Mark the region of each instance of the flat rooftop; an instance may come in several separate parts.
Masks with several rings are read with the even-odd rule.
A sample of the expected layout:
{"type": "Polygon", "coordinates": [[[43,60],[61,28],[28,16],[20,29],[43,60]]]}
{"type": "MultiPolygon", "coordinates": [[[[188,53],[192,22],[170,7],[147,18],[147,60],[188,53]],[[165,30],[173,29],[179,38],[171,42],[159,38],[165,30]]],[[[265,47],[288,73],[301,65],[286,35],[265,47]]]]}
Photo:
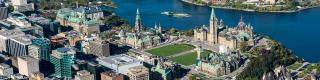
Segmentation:
{"type": "Polygon", "coordinates": [[[127,55],[121,54],[122,55],[118,55],[107,57],[101,57],[97,59],[100,61],[102,61],[106,63],[117,65],[121,66],[131,64],[138,62],[142,62],[141,61],[135,58],[131,57],[127,55]]]}
{"type": "Polygon", "coordinates": [[[36,37],[31,35],[25,35],[21,36],[17,36],[12,38],[13,40],[18,42],[22,44],[29,45],[27,44],[32,44],[32,40],[35,39],[36,39],[36,37]]]}
{"type": "Polygon", "coordinates": [[[12,30],[2,29],[0,31],[0,35],[6,37],[10,37],[21,36],[25,34],[23,32],[19,30],[14,30],[16,29],[12,30]]]}

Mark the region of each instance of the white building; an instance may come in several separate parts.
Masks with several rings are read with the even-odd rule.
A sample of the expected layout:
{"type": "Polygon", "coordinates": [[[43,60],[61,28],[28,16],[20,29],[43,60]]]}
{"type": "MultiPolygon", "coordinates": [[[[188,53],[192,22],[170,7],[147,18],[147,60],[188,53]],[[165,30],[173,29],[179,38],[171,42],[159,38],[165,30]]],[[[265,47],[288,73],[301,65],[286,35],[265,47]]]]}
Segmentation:
{"type": "Polygon", "coordinates": [[[29,56],[24,56],[26,57],[18,57],[18,65],[19,73],[23,75],[29,76],[33,73],[35,72],[39,72],[39,62],[38,60],[34,58],[29,56]]]}
{"type": "Polygon", "coordinates": [[[27,0],[11,0],[13,6],[14,5],[26,5],[27,4],[27,0]]]}
{"type": "Polygon", "coordinates": [[[26,11],[33,11],[34,9],[34,4],[32,3],[28,3],[27,0],[11,0],[11,2],[13,6],[15,11],[25,12],[26,11]]]}
{"type": "Polygon", "coordinates": [[[131,57],[127,55],[114,55],[116,56],[104,57],[97,58],[98,63],[102,65],[111,69],[115,70],[115,72],[127,75],[129,68],[139,66],[143,66],[143,62],[135,58],[131,57]]]}
{"type": "Polygon", "coordinates": [[[13,68],[6,64],[1,63],[0,66],[0,75],[1,75],[5,76],[10,77],[11,74],[12,76],[13,72],[13,68]]]}

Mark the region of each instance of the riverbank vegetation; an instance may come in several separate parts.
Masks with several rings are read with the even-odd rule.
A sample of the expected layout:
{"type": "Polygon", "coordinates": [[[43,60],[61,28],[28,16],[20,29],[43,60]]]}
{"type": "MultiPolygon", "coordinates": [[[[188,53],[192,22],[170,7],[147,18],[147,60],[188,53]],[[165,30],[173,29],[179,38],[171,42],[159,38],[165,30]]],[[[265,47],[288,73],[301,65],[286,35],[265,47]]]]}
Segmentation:
{"type": "Polygon", "coordinates": [[[82,6],[86,6],[90,4],[93,5],[105,5],[111,7],[116,7],[116,4],[111,0],[33,0],[31,1],[35,3],[35,7],[39,9],[47,10],[58,9],[65,7],[71,7],[82,6]]]}
{"type": "MultiPolygon", "coordinates": [[[[307,1],[299,0],[284,0],[282,1],[278,0],[274,0],[277,2],[273,3],[265,2],[261,1],[257,2],[249,2],[253,0],[223,0],[219,2],[204,2],[204,0],[187,0],[188,2],[192,2],[192,4],[205,4],[205,5],[217,8],[230,9],[242,10],[246,11],[250,11],[267,12],[293,12],[305,9],[314,7],[318,7],[320,5],[320,1],[318,0],[311,0],[307,1]]],[[[183,1],[185,0],[181,0],[183,1]]]]}
{"type": "Polygon", "coordinates": [[[296,62],[296,61],[300,61],[303,60],[299,58],[294,55],[293,55],[291,51],[287,49],[282,45],[280,43],[273,40],[272,39],[270,43],[271,49],[269,50],[264,49],[266,48],[260,47],[256,47],[253,51],[249,52],[254,55],[257,55],[257,57],[254,57],[250,58],[250,63],[249,61],[248,67],[245,68],[243,72],[240,73],[240,75],[238,75],[236,79],[239,80],[258,80],[262,79],[262,77],[263,73],[268,72],[281,65],[287,66],[292,64],[296,62]]]}

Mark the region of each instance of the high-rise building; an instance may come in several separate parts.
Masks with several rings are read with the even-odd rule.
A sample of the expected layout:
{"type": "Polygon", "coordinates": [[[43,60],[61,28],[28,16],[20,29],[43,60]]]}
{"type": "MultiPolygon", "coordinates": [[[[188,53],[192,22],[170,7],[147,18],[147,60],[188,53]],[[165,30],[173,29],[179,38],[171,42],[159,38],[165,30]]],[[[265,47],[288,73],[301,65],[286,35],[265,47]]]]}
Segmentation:
{"type": "Polygon", "coordinates": [[[68,78],[72,78],[72,66],[74,62],[74,56],[76,52],[72,49],[68,47],[62,47],[64,48],[59,48],[55,50],[53,50],[51,55],[50,58],[50,62],[53,63],[55,72],[55,76],[59,78],[63,77],[68,78]]]}
{"type": "Polygon", "coordinates": [[[94,75],[93,74],[89,74],[91,73],[86,70],[81,70],[80,72],[79,70],[75,76],[75,80],[94,80],[94,75]]]}
{"type": "Polygon", "coordinates": [[[137,9],[136,15],[135,28],[137,32],[140,32],[142,30],[142,26],[141,21],[139,9],[137,9]]]}
{"type": "Polygon", "coordinates": [[[8,77],[13,74],[13,68],[6,64],[2,63],[0,65],[0,75],[7,76],[8,77]]]}
{"type": "Polygon", "coordinates": [[[33,57],[39,60],[43,60],[50,61],[51,48],[50,44],[51,45],[49,40],[45,38],[39,38],[32,40],[32,43],[29,47],[28,45],[28,50],[29,56],[33,57]]]}
{"type": "Polygon", "coordinates": [[[130,79],[131,80],[149,80],[149,69],[143,66],[138,66],[130,68],[128,72],[128,76],[130,79]]]}
{"type": "Polygon", "coordinates": [[[9,39],[8,44],[9,48],[8,46],[8,53],[13,56],[15,57],[26,56],[28,53],[28,47],[32,42],[30,41],[37,38],[31,35],[24,35],[22,36],[14,37],[11,39],[9,39]]]}
{"type": "Polygon", "coordinates": [[[97,40],[93,40],[95,41],[90,41],[89,43],[89,47],[90,51],[89,49],[89,54],[93,54],[100,57],[105,56],[106,57],[110,56],[110,51],[109,42],[107,41],[97,40]]]}
{"type": "Polygon", "coordinates": [[[44,80],[44,74],[43,74],[40,72],[34,72],[34,74],[33,72],[29,78],[29,80],[44,80]]]}
{"type": "Polygon", "coordinates": [[[113,72],[109,71],[111,72],[102,72],[101,75],[101,80],[124,80],[124,75],[122,74],[117,73],[113,72]]]}
{"type": "Polygon", "coordinates": [[[18,57],[18,65],[19,73],[23,75],[29,76],[33,73],[35,72],[39,72],[39,62],[38,60],[34,58],[29,56],[24,56],[26,57],[18,57]]]}

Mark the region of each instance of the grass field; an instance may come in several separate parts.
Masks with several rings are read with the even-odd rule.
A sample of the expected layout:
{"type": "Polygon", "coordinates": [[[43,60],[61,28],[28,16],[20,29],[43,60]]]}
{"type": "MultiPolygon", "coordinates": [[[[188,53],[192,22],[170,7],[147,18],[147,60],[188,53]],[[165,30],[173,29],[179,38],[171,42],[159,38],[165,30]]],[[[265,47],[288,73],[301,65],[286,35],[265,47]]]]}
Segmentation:
{"type": "MultiPolygon", "coordinates": [[[[197,53],[196,52],[192,52],[190,53],[176,57],[171,58],[171,60],[179,64],[181,64],[187,66],[194,64],[195,64],[197,56],[197,53]]],[[[202,55],[209,56],[210,52],[211,54],[212,52],[213,51],[205,50],[204,51],[202,54],[202,55]]]]}
{"type": "Polygon", "coordinates": [[[176,44],[172,45],[169,45],[158,48],[153,49],[145,51],[149,53],[150,53],[154,55],[161,56],[168,56],[183,52],[191,50],[195,48],[194,46],[186,44],[176,44]]]}
{"type": "Polygon", "coordinates": [[[180,56],[172,58],[170,59],[173,61],[179,64],[181,64],[187,66],[194,64],[195,64],[197,55],[196,52],[193,52],[180,56]]]}

